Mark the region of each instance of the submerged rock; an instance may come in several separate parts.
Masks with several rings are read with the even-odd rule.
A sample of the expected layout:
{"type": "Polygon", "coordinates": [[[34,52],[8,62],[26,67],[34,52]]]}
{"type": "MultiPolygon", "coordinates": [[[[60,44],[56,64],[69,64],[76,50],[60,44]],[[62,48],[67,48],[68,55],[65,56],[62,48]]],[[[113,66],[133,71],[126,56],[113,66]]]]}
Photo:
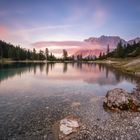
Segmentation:
{"type": "Polygon", "coordinates": [[[63,118],[60,122],[60,130],[63,134],[68,135],[76,131],[76,128],[80,127],[79,126],[78,121],[70,118],[65,118],[64,120],[63,118]]]}
{"type": "Polygon", "coordinates": [[[140,110],[140,106],[139,101],[140,103],[139,99],[138,101],[136,97],[122,89],[117,88],[112,90],[111,90],[107,92],[103,105],[106,108],[108,108],[112,110],[129,110],[136,111],[140,111],[139,108],[140,110]]]}
{"type": "Polygon", "coordinates": [[[80,119],[77,117],[70,115],[72,116],[68,116],[64,118],[63,119],[56,123],[56,125],[54,125],[55,129],[55,135],[56,139],[63,140],[70,140],[72,136],[73,137],[76,133],[77,135],[79,131],[81,126],[80,119]]]}

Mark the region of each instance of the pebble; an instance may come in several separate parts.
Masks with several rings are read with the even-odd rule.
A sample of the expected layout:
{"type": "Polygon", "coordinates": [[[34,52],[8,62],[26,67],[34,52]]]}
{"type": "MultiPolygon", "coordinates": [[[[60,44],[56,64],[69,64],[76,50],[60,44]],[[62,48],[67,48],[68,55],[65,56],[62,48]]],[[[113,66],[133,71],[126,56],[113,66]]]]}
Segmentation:
{"type": "Polygon", "coordinates": [[[56,122],[62,120],[66,118],[66,116],[73,115],[80,118],[81,123],[73,123],[78,127],[79,125],[79,130],[70,137],[70,140],[100,140],[138,140],[140,137],[140,112],[131,112],[127,111],[121,112],[106,112],[102,106],[103,102],[103,98],[98,98],[94,101],[95,100],[90,101],[91,97],[75,95],[70,97],[51,97],[46,99],[42,99],[36,100],[31,101],[31,98],[25,98],[19,101],[18,100],[14,103],[10,102],[11,106],[7,105],[5,108],[1,108],[3,113],[1,113],[0,122],[0,140],[13,139],[18,139],[22,140],[30,138],[34,139],[36,136],[36,139],[54,140],[54,131],[52,127],[56,122]],[[78,110],[71,106],[73,102],[77,102],[81,103],[78,110]],[[69,100],[65,100],[65,98],[69,98],[69,100]],[[31,103],[28,105],[27,107],[27,103],[31,103]]]}

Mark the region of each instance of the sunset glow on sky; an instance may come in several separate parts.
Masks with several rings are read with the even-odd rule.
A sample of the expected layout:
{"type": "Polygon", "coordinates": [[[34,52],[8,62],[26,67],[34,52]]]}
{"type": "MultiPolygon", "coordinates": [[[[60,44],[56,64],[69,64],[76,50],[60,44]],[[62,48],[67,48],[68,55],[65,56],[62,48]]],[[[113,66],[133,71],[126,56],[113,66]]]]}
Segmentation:
{"type": "Polygon", "coordinates": [[[140,35],[140,29],[139,31],[140,21],[140,0],[78,0],[24,0],[11,0],[13,1],[5,0],[0,0],[0,39],[14,44],[18,44],[22,47],[27,48],[31,48],[35,47],[41,49],[47,47],[51,50],[58,52],[64,48],[72,50],[81,46],[88,45],[81,42],[85,39],[93,36],[96,37],[103,35],[111,35],[120,36],[126,40],[134,38],[140,35]]]}

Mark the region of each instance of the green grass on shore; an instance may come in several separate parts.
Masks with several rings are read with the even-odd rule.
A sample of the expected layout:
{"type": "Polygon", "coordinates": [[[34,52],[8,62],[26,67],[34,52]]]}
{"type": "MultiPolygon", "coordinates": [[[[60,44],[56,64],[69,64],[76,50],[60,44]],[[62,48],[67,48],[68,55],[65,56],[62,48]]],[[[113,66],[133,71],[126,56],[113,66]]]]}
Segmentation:
{"type": "MultiPolygon", "coordinates": [[[[109,58],[105,60],[89,61],[91,62],[100,63],[112,65],[113,67],[118,69],[124,72],[133,73],[140,73],[140,57],[136,57],[138,58],[126,58],[122,59],[118,58],[109,58]]],[[[11,59],[3,58],[5,59],[0,59],[0,63],[4,63],[4,64],[16,62],[28,62],[26,63],[35,62],[35,63],[42,62],[47,62],[45,61],[35,61],[29,60],[19,61],[15,61],[11,59]]],[[[60,61],[55,61],[58,62],[60,61]]],[[[50,62],[52,62],[51,60],[50,62]]],[[[60,62],[62,62],[61,60],[60,62]]]]}
{"type": "Polygon", "coordinates": [[[118,69],[124,72],[131,73],[140,73],[140,57],[136,57],[138,58],[128,58],[122,59],[118,58],[120,59],[113,58],[109,58],[106,60],[100,60],[94,62],[98,63],[104,63],[112,65],[113,67],[118,69]]]}

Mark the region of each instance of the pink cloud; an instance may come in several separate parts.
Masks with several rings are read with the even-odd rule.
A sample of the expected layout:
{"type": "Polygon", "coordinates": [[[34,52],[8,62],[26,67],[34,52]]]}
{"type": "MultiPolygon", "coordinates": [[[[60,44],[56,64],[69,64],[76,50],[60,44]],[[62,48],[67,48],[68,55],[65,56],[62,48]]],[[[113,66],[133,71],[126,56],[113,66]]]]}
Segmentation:
{"type": "Polygon", "coordinates": [[[41,42],[36,42],[32,44],[34,46],[38,48],[44,47],[55,46],[79,46],[83,45],[83,42],[79,41],[39,41],[41,42]]]}
{"type": "Polygon", "coordinates": [[[4,36],[8,35],[9,31],[7,27],[2,25],[0,25],[0,37],[6,37],[4,36]]]}
{"type": "Polygon", "coordinates": [[[82,41],[39,41],[41,42],[36,42],[31,44],[33,48],[35,48],[39,50],[39,49],[43,49],[44,50],[46,48],[48,48],[50,51],[51,52],[55,54],[61,55],[62,53],[62,49],[66,49],[70,55],[75,54],[77,52],[79,52],[79,50],[89,50],[94,51],[94,49],[96,53],[97,50],[103,49],[101,47],[101,45],[95,43],[94,45],[88,42],[82,41]]]}
{"type": "Polygon", "coordinates": [[[92,44],[84,41],[39,41],[41,42],[36,42],[31,44],[33,47],[38,48],[50,47],[50,48],[54,46],[59,46],[61,48],[66,48],[64,49],[71,48],[81,48],[81,46],[84,50],[84,48],[87,49],[87,48],[94,49],[100,48],[100,45],[97,44],[95,45],[92,44]]]}
{"type": "MultiPolygon", "coordinates": [[[[69,54],[73,54],[79,50],[79,48],[68,48],[67,50],[69,54]]],[[[62,49],[53,49],[51,52],[55,54],[62,54],[62,49]]]]}

